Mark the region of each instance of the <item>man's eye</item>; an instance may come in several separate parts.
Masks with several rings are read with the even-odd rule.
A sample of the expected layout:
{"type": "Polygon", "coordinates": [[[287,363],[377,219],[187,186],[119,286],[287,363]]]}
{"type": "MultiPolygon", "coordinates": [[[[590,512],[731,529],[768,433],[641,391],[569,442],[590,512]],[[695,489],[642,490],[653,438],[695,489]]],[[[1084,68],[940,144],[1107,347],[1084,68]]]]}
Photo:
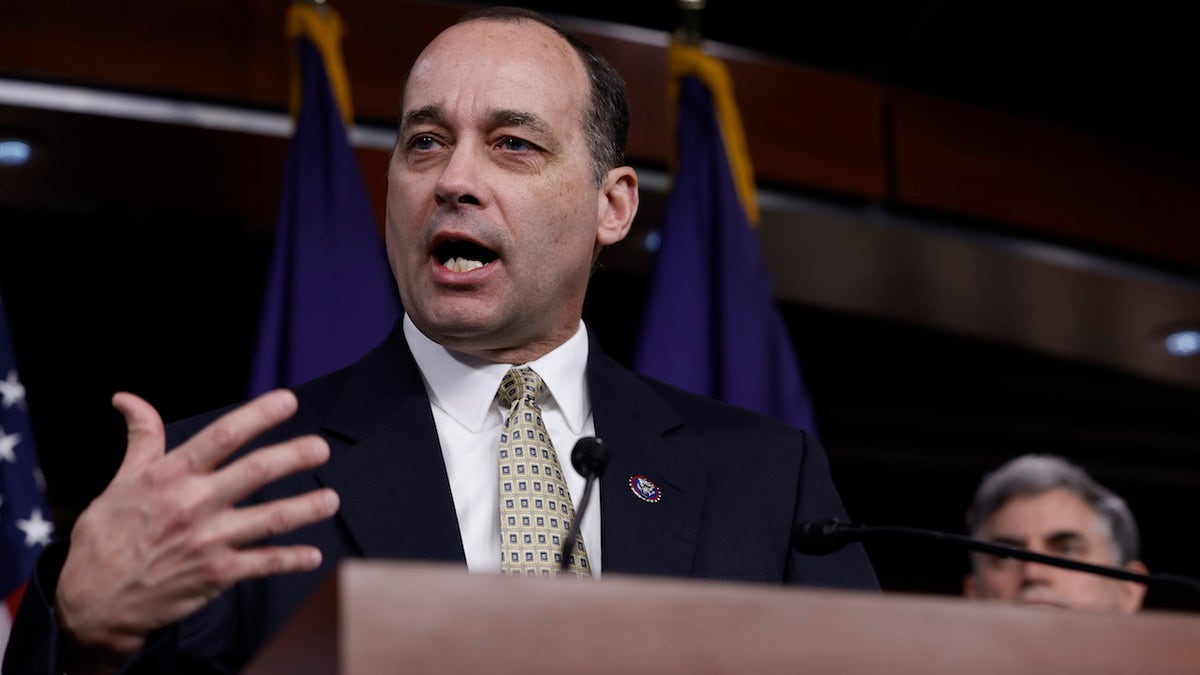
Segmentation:
{"type": "Polygon", "coordinates": [[[1080,556],[1084,551],[1084,547],[1078,542],[1069,541],[1059,543],[1056,549],[1055,554],[1062,556],[1080,556]]]}
{"type": "Polygon", "coordinates": [[[984,558],[989,568],[996,570],[1006,570],[1014,568],[1018,563],[1015,558],[997,556],[995,555],[985,555],[984,558]]]}
{"type": "Polygon", "coordinates": [[[533,145],[519,138],[511,137],[506,137],[501,141],[501,145],[506,151],[517,152],[526,151],[534,149],[533,145]]]}
{"type": "Polygon", "coordinates": [[[438,142],[436,138],[430,135],[422,134],[414,137],[410,142],[410,147],[417,150],[427,150],[436,146],[438,142]]]}

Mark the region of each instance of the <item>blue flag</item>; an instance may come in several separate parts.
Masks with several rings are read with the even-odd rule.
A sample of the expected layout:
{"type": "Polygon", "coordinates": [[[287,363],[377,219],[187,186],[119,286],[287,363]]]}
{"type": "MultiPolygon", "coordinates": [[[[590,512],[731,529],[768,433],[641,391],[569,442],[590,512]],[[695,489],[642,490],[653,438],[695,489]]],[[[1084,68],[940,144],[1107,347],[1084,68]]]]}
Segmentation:
{"type": "Polygon", "coordinates": [[[723,64],[695,48],[672,45],[672,71],[678,91],[677,136],[675,167],[636,355],[635,370],[690,391],[763,413],[800,429],[817,432],[811,406],[803,387],[799,364],[777,305],[751,218],[758,219],[753,201],[753,180],[728,77],[723,64]],[[732,170],[728,148],[733,148],[738,171],[732,170]]]}
{"type": "MultiPolygon", "coordinates": [[[[340,23],[334,11],[296,6],[288,22],[299,27],[296,39],[300,81],[299,115],[287,158],[270,275],[250,382],[251,395],[277,387],[289,387],[350,364],[383,339],[400,315],[400,302],[368,194],[326,69],[330,47],[330,30],[340,37],[340,23]]],[[[338,74],[332,81],[345,83],[338,57],[338,74]]]]}
{"type": "Polygon", "coordinates": [[[41,550],[50,543],[54,528],[50,521],[26,408],[25,389],[19,378],[4,308],[0,301],[0,598],[4,598],[5,606],[0,613],[0,659],[4,652],[12,617],[15,613],[26,584],[41,550]]]}

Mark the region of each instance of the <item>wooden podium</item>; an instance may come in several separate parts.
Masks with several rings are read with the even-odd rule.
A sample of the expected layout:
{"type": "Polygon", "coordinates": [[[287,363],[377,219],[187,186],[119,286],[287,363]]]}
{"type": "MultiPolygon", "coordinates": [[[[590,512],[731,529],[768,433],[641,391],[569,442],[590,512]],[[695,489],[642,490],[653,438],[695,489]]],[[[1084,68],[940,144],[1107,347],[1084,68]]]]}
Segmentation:
{"type": "Polygon", "coordinates": [[[245,675],[444,673],[654,673],[975,673],[1200,673],[1200,615],[1147,611],[1133,617],[973,602],[950,597],[851,592],[611,575],[597,581],[564,578],[538,579],[469,574],[462,568],[403,562],[355,561],[343,563],[244,671],[245,675]],[[547,634],[553,650],[533,646],[538,632],[547,634]]]}

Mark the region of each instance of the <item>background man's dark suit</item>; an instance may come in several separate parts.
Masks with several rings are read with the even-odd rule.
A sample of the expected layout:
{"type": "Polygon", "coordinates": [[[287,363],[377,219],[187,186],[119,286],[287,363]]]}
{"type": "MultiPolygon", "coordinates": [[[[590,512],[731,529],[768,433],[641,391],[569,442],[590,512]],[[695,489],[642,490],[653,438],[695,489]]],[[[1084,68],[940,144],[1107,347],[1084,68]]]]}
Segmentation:
{"type": "MultiPolygon", "coordinates": [[[[822,558],[791,553],[788,540],[794,523],[817,517],[847,518],[829,475],[826,455],[814,438],[758,415],[644,379],[605,356],[592,334],[587,371],[596,432],[610,450],[609,464],[601,480],[602,574],[643,574],[850,588],[879,588],[864,549],[856,545],[822,558]],[[663,493],[656,504],[639,499],[628,486],[631,476],[649,477],[663,493]]],[[[306,433],[318,432],[330,442],[331,460],[315,471],[288,476],[258,492],[251,501],[264,501],[305,492],[321,485],[334,488],[342,498],[338,516],[277,538],[284,544],[302,541],[320,547],[325,561],[312,573],[277,576],[239,584],[178,626],[150,637],[136,672],[210,672],[213,662],[237,670],[272,636],[341,558],[349,556],[418,559],[466,564],[453,502],[427,394],[399,324],[386,341],[353,366],[296,388],[300,404],[296,415],[239,452],[306,433]]],[[[44,557],[25,599],[43,605],[42,612],[22,611],[10,648],[46,665],[32,672],[46,672],[51,644],[22,644],[23,627],[51,620],[52,577],[62,565],[62,548],[44,557]]],[[[220,415],[216,411],[168,426],[168,446],[177,445],[220,415]]],[[[569,461],[570,448],[557,447],[561,459],[569,461]]]]}

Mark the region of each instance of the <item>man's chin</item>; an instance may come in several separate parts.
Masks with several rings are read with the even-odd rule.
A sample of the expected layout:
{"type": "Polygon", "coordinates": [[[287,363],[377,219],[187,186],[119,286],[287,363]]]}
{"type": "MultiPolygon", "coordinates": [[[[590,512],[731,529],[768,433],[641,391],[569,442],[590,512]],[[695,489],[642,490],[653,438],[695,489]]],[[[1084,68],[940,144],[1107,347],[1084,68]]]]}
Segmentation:
{"type": "Polygon", "coordinates": [[[1043,595],[1028,595],[1016,598],[1016,602],[1025,606],[1050,608],[1059,609],[1071,609],[1070,605],[1063,599],[1056,597],[1051,597],[1043,595]]]}
{"type": "Polygon", "coordinates": [[[492,311],[488,303],[462,298],[455,298],[451,300],[439,302],[437,306],[426,310],[419,315],[413,313],[412,318],[419,329],[428,337],[439,343],[469,341],[490,335],[498,330],[497,322],[491,318],[492,311]]]}

